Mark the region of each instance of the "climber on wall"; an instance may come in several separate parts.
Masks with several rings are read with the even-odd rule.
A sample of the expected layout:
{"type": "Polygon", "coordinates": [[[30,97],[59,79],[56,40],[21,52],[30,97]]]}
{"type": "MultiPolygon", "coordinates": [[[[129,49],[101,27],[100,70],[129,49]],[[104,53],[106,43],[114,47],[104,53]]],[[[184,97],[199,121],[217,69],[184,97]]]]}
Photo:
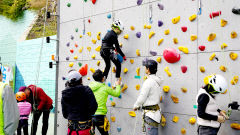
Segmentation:
{"type": "Polygon", "coordinates": [[[158,135],[158,125],[160,124],[161,118],[161,110],[159,105],[160,103],[161,92],[159,90],[161,89],[160,86],[163,80],[159,77],[156,76],[158,64],[156,61],[152,60],[147,60],[143,62],[143,64],[146,68],[146,74],[148,75],[148,79],[144,81],[142,88],[141,87],[141,92],[136,102],[133,107],[134,111],[142,107],[143,111],[144,109],[143,117],[144,125],[144,129],[142,130],[146,131],[146,135],[158,135]]]}
{"type": "Polygon", "coordinates": [[[239,106],[238,102],[234,101],[228,105],[229,108],[230,106],[232,110],[239,110],[240,112],[240,106],[239,108],[240,104],[239,106]]]}
{"type": "Polygon", "coordinates": [[[95,126],[96,126],[101,134],[102,135],[108,135],[109,126],[108,121],[106,117],[107,112],[107,108],[106,103],[109,95],[111,95],[115,97],[119,97],[120,95],[120,88],[121,90],[120,82],[121,84],[120,80],[116,81],[116,88],[115,90],[110,87],[106,86],[104,82],[104,76],[102,71],[98,69],[93,75],[93,77],[95,81],[90,83],[89,86],[92,90],[96,98],[98,104],[98,108],[93,118],[93,134],[95,131],[95,126]]]}
{"type": "Polygon", "coordinates": [[[101,57],[104,59],[106,66],[103,75],[105,76],[105,80],[107,79],[108,75],[111,65],[111,61],[115,64],[116,68],[116,77],[118,81],[120,79],[121,67],[121,63],[119,59],[117,58],[120,57],[116,54],[118,53],[122,56],[125,61],[126,61],[126,57],[120,48],[118,40],[118,35],[122,32],[124,28],[121,21],[117,20],[112,24],[112,30],[108,32],[105,36],[102,41],[102,44],[100,52],[101,57]]]}
{"type": "Polygon", "coordinates": [[[62,91],[62,97],[61,101],[62,107],[62,113],[64,118],[68,120],[68,135],[90,135],[90,131],[92,124],[92,116],[96,111],[98,106],[92,90],[87,86],[82,85],[82,77],[79,72],[78,72],[74,70],[70,70],[67,77],[68,80],[65,85],[66,86],[65,90],[62,91]]]}
{"type": "Polygon", "coordinates": [[[227,89],[227,82],[223,76],[217,74],[213,74],[204,78],[204,80],[205,86],[199,90],[197,95],[196,100],[198,106],[197,113],[197,122],[199,126],[198,127],[198,135],[205,135],[209,134],[213,135],[217,135],[218,132],[222,122],[223,124],[227,118],[228,120],[228,116],[227,116],[225,111],[219,109],[216,103],[215,96],[220,93],[224,93],[227,89]]]}

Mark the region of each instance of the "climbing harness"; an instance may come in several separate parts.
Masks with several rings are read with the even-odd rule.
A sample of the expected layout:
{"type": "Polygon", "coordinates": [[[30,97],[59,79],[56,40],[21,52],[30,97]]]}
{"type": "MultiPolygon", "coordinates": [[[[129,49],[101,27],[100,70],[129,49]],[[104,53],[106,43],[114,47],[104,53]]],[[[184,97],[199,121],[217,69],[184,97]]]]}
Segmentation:
{"type": "Polygon", "coordinates": [[[154,122],[148,122],[145,120],[146,116],[146,113],[150,111],[152,112],[156,112],[156,111],[160,110],[160,109],[159,105],[154,105],[150,106],[144,106],[142,107],[143,111],[143,132],[147,132],[146,131],[145,123],[151,126],[157,127],[161,124],[160,123],[154,122]]]}
{"type": "Polygon", "coordinates": [[[76,121],[68,120],[68,128],[70,131],[68,135],[72,135],[70,134],[75,131],[77,135],[79,135],[78,132],[84,130],[91,128],[92,124],[92,120],[86,121],[76,121]]]}
{"type": "Polygon", "coordinates": [[[109,121],[107,117],[105,117],[104,120],[104,131],[106,132],[110,130],[110,125],[109,121]]]}

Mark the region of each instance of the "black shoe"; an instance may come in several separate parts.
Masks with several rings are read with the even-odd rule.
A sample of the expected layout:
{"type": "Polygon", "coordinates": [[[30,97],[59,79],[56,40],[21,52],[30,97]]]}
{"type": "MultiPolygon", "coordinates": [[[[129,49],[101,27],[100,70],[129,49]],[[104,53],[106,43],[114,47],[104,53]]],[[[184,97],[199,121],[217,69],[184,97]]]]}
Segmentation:
{"type": "Polygon", "coordinates": [[[240,8],[233,8],[232,11],[235,15],[236,14],[240,15],[240,8]]]}

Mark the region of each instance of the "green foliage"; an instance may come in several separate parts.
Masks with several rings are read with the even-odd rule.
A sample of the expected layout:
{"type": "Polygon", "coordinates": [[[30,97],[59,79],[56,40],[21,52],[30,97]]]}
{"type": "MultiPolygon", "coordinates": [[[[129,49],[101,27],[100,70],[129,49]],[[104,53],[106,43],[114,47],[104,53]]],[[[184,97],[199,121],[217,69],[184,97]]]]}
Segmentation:
{"type": "Polygon", "coordinates": [[[19,17],[23,15],[23,11],[24,11],[23,9],[26,3],[26,0],[0,0],[0,14],[5,16],[13,20],[17,20],[19,17]]]}

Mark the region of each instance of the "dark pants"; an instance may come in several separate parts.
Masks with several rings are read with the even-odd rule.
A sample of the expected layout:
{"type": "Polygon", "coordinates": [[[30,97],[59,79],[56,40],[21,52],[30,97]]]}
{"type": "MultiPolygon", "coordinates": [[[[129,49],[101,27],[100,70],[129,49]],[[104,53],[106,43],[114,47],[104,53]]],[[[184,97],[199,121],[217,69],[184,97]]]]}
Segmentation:
{"type": "Polygon", "coordinates": [[[48,126],[48,122],[49,118],[50,110],[45,110],[47,111],[40,111],[36,113],[35,113],[33,117],[34,117],[33,120],[34,118],[33,126],[31,131],[31,135],[36,135],[38,125],[38,121],[42,113],[43,113],[43,119],[42,123],[43,121],[42,131],[42,135],[46,135],[47,134],[48,126]]]}
{"type": "Polygon", "coordinates": [[[19,124],[17,130],[17,135],[21,135],[21,129],[23,129],[24,135],[28,135],[28,119],[21,119],[23,120],[19,120],[19,124]]]}
{"type": "Polygon", "coordinates": [[[219,128],[215,128],[206,126],[201,126],[201,124],[198,128],[198,135],[217,135],[217,134],[219,130],[219,128]]]}
{"type": "Polygon", "coordinates": [[[105,132],[104,129],[104,121],[105,115],[97,115],[93,117],[93,128],[95,129],[96,126],[98,130],[101,134],[102,135],[108,135],[108,132],[105,132]]]}
{"type": "Polygon", "coordinates": [[[115,64],[116,68],[116,78],[120,78],[121,68],[121,64],[117,57],[111,49],[102,49],[100,52],[101,57],[104,59],[106,67],[105,68],[103,75],[107,78],[108,76],[109,71],[111,67],[111,61],[115,64]]]}

